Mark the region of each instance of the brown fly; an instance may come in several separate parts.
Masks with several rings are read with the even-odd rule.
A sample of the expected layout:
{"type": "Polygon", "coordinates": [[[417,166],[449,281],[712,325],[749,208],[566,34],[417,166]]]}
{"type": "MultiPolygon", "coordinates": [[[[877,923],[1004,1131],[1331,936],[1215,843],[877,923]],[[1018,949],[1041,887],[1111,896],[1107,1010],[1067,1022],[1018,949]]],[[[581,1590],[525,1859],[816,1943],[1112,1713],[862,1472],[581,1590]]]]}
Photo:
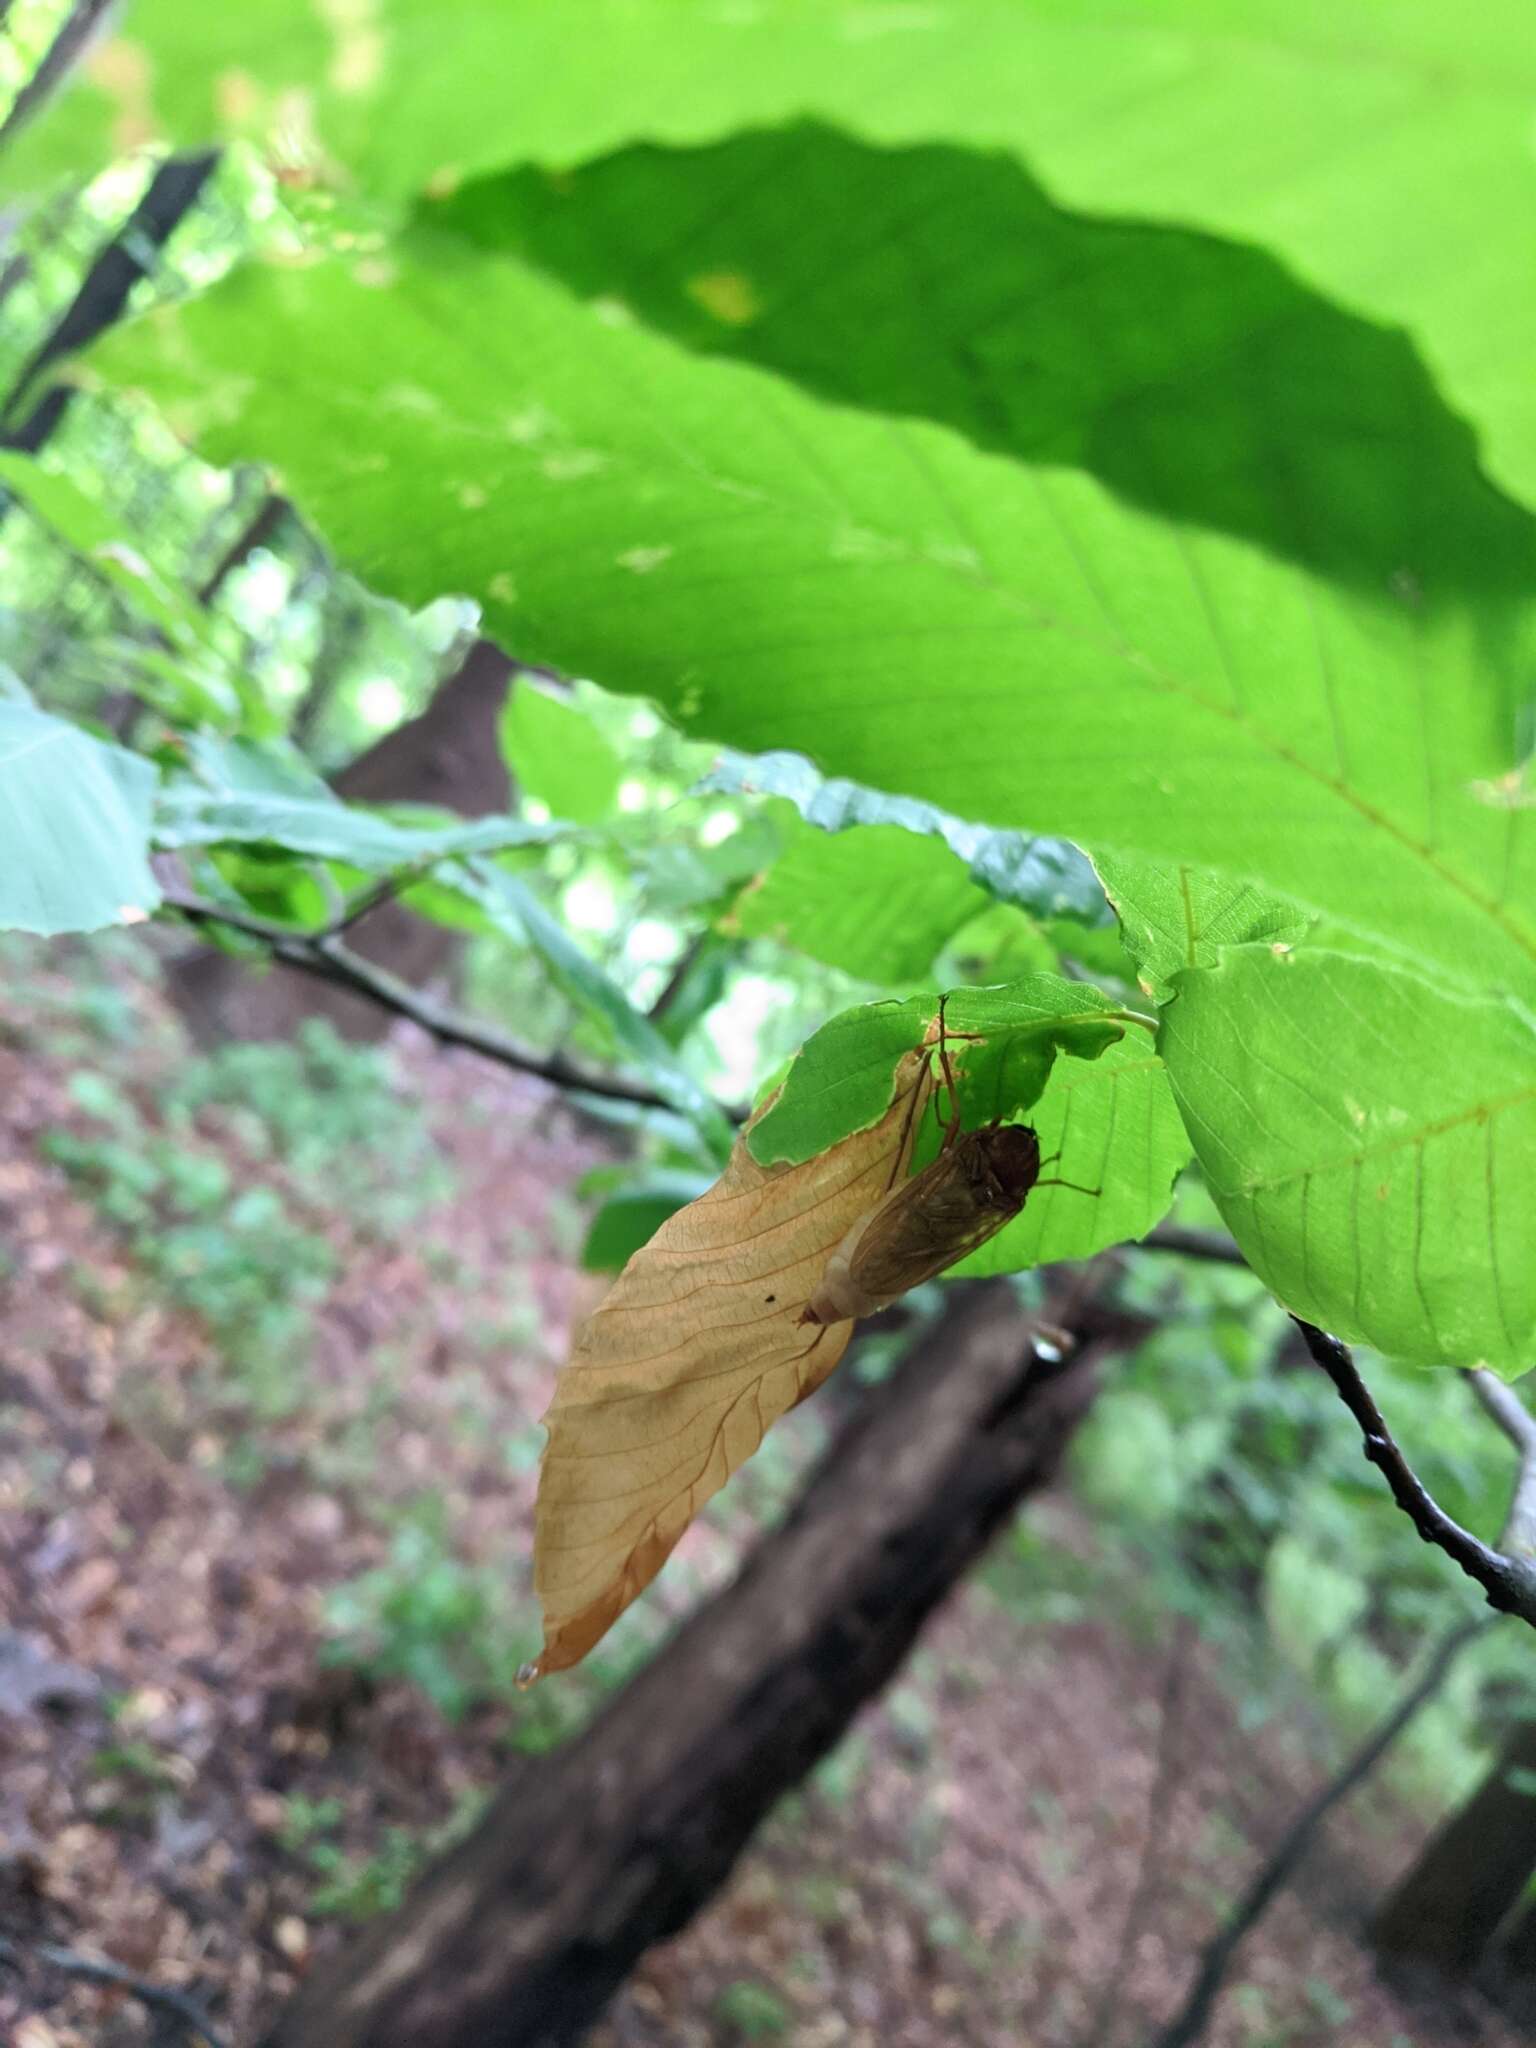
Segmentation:
{"type": "MultiPolygon", "coordinates": [[[[939,1055],[950,1107],[939,1154],[924,1170],[897,1185],[852,1226],[831,1255],[821,1281],[798,1321],[825,1325],[874,1313],[978,1248],[1020,1213],[1031,1190],[1038,1185],[1076,1186],[1060,1180],[1042,1182],[1039,1140],[1033,1127],[995,1122],[968,1132],[961,1128],[956,1085],[945,1038],[942,1003],[939,1018],[939,1055]]],[[[1080,1188],[1079,1192],[1095,1196],[1100,1190],[1080,1188]]]]}

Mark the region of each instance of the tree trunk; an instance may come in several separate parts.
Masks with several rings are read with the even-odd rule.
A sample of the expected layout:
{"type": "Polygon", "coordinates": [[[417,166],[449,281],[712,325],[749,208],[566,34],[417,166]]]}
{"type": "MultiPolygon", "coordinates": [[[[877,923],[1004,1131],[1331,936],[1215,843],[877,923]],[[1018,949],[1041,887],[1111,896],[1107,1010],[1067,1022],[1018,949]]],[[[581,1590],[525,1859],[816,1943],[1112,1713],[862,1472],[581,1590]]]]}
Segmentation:
{"type": "MultiPolygon", "coordinates": [[[[424,712],[393,730],[335,777],[335,789],[344,798],[373,803],[404,801],[437,806],[470,818],[507,810],[512,795],[498,740],[497,724],[514,666],[492,642],[479,640],[455,672],[439,686],[424,712]]],[[[258,973],[225,953],[201,948],[172,962],[166,975],[169,990],[197,1042],[208,1046],[230,1038],[263,1040],[288,1037],[306,1016],[323,1016],[346,1039],[369,1042],[383,1036],[394,1021],[388,1012],[365,999],[277,965],[258,973]]],[[[462,955],[463,937],[388,902],[359,921],[347,943],[368,959],[418,987],[452,985],[462,955]]]]}
{"type": "Polygon", "coordinates": [[[31,356],[7,400],[7,412],[14,409],[46,368],[89,343],[121,316],[133,287],[150,274],[151,267],[177,226],[195,205],[218,161],[218,152],[209,151],[183,157],[170,157],[158,167],[139,202],[93,262],[68,309],[31,356]]]}
{"type": "Polygon", "coordinates": [[[1446,1975],[1464,1976],[1478,1964],[1536,1868],[1536,1798],[1521,1785],[1520,1773],[1536,1772],[1536,1721],[1522,1720],[1511,1727],[1494,1768],[1468,1802],[1444,1823],[1388,1900],[1374,1925],[1376,1947],[1399,1963],[1425,1966],[1446,1975]]]}
{"type": "Polygon", "coordinates": [[[971,1289],[838,1439],[784,1526],[762,1540],[735,1584],[698,1613],[583,1735],[554,1755],[520,1766],[471,1838],[429,1872],[404,1903],[299,1992],[268,2038],[266,2048],[394,2048],[405,2041],[450,2048],[557,2048],[579,2041],[646,1947],[680,1929],[720,1884],[764,1815],[824,1755],[900,1664],[926,1619],[1020,1500],[1051,1478],[1067,1438],[1092,1396],[1098,1358],[1110,1344],[1131,1341],[1126,1318],[1084,1320],[1086,1342],[1064,1370],[1037,1359],[1010,1288],[999,1282],[971,1289]]]}
{"type": "Polygon", "coordinates": [[[9,140],[25,121],[32,116],[89,45],[113,5],[113,0],[77,0],[66,17],[53,42],[21,89],[0,126],[0,143],[9,140]]]}

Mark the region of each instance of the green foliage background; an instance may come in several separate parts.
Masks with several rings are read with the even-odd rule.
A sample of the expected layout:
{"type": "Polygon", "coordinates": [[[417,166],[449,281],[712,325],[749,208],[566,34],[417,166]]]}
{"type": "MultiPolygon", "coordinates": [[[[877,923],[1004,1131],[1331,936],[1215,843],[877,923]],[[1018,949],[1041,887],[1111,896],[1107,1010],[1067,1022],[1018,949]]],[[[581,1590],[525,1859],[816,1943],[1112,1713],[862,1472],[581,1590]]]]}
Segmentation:
{"type": "MultiPolygon", "coordinates": [[[[1015,987],[1060,965],[1102,982],[1105,1009],[1144,1004],[1156,1051],[1009,1075],[990,1113],[1038,1112],[1071,1174],[1107,1189],[1092,1226],[1049,1190],[982,1257],[991,1266],[1071,1255],[1150,1228],[1189,1145],[1226,1225],[1284,1305],[1411,1362],[1528,1366],[1536,1353],[1536,795],[1531,788],[1535,426],[1523,367],[1536,315],[1521,11],[1504,3],[1454,26],[1422,0],[1378,0],[1348,25],[1320,6],[881,4],[654,0],[384,5],[328,24],[297,6],[249,19],[145,0],[55,107],[20,128],[5,175],[34,194],[134,143],[232,141],[242,232],[140,292],[145,316],[106,335],[84,370],[109,409],[143,393],[213,466],[264,464],[350,573],[412,620],[454,595],[522,658],[652,701],[691,739],[732,748],[713,773],[771,835],[739,875],[692,846],[691,910],[719,945],[788,947],[878,995],[965,979],[1015,987]],[[1122,919],[1114,940],[1085,853],[1122,919]]],[[[536,955],[602,1054],[631,1062],[719,1153],[726,1130],[677,1045],[551,916],[531,861],[605,837],[622,865],[622,751],[576,706],[526,687],[512,696],[502,740],[544,816],[462,826],[361,816],[275,763],[283,709],[48,447],[5,468],[15,500],[105,566],[158,637],[156,709],[181,738],[157,771],[25,701],[0,708],[78,790],[94,777],[93,832],[73,832],[69,883],[25,805],[12,811],[9,915],[26,929],[78,929],[153,903],[148,847],[207,848],[222,885],[254,901],[227,849],[275,850],[328,887],[399,865],[425,877],[410,902],[536,955]]],[[[847,1072],[877,1069],[888,1025],[877,1008],[849,1013],[847,1072]]],[[[823,1094],[812,1139],[829,1143],[871,1112],[823,1094]]]]}

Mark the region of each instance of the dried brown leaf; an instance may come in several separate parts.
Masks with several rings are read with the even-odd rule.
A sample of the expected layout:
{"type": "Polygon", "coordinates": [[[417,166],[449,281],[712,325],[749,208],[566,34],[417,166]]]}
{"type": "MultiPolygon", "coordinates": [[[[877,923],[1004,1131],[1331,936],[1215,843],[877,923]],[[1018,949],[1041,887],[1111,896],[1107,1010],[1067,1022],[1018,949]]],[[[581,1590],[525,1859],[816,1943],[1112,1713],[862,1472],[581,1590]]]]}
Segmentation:
{"type": "Polygon", "coordinates": [[[536,1517],[534,1577],[546,1621],[537,1675],[579,1662],[652,1579],[695,1514],[759,1445],[769,1425],[823,1383],[846,1347],[852,1324],[802,1328],[800,1318],[849,1229],[906,1174],[914,1132],[932,1087],[927,1054],[913,1052],[895,1070],[892,1105],[879,1122],[802,1164],[761,1167],[739,1137],[722,1176],[702,1197],[676,1213],[630,1261],[578,1337],[549,1411],[536,1517]]]}

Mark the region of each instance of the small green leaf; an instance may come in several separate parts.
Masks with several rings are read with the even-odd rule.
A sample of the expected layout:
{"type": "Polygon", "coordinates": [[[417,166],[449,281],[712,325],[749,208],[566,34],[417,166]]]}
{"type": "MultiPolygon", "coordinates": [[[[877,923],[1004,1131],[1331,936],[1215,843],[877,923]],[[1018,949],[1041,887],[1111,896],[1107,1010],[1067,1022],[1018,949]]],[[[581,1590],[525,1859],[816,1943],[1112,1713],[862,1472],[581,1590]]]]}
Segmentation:
{"type": "Polygon", "coordinates": [[[705,1175],[678,1173],[652,1175],[612,1196],[599,1210],[591,1226],[580,1259],[585,1270],[615,1272],[622,1268],[633,1254],[647,1243],[667,1217],[704,1193],[710,1183],[705,1175]]]}
{"type": "Polygon", "coordinates": [[[148,862],[150,815],[156,777],[149,763],[121,748],[96,739],[68,721],[19,702],[0,701],[0,927],[47,935],[141,922],[157,907],[161,896],[148,862]]]}
{"type": "MultiPolygon", "coordinates": [[[[962,989],[945,998],[945,1025],[951,1064],[957,1074],[962,1120],[967,1127],[1020,1114],[1040,1096],[1058,1049],[1090,1061],[1123,1036],[1126,1022],[1109,997],[1090,986],[1042,972],[998,988],[962,989]]],[[[897,1065],[903,1054],[923,1044],[938,1013],[939,997],[926,993],[904,1001],[867,1005],[841,1013],[809,1039],[796,1057],[777,1099],[750,1129],[747,1145],[760,1164],[804,1161],[879,1119],[891,1102],[897,1065]]],[[[930,1121],[927,1151],[937,1142],[937,1125],[930,1121]]]]}
{"type": "Polygon", "coordinates": [[[501,747],[517,788],[544,803],[554,816],[590,826],[609,821],[613,814],[621,770],[617,755],[589,719],[573,706],[537,686],[526,676],[518,677],[508,694],[500,719],[501,747]]]}
{"type": "Polygon", "coordinates": [[[940,948],[989,902],[942,843],[890,826],[857,826],[834,837],[797,825],[781,858],[739,896],[725,927],[748,937],[769,937],[868,982],[906,984],[928,973],[940,948]]]}
{"type": "Polygon", "coordinates": [[[1044,1089],[1059,1050],[1081,1061],[1092,1061],[1126,1034],[1125,1015],[1106,994],[1092,986],[1050,973],[1035,973],[1003,986],[957,990],[946,999],[944,1018],[946,1034],[956,1041],[950,1048],[951,1062],[958,1072],[963,1122],[968,1126],[1015,1117],[1035,1104],[1044,1089]]]}

